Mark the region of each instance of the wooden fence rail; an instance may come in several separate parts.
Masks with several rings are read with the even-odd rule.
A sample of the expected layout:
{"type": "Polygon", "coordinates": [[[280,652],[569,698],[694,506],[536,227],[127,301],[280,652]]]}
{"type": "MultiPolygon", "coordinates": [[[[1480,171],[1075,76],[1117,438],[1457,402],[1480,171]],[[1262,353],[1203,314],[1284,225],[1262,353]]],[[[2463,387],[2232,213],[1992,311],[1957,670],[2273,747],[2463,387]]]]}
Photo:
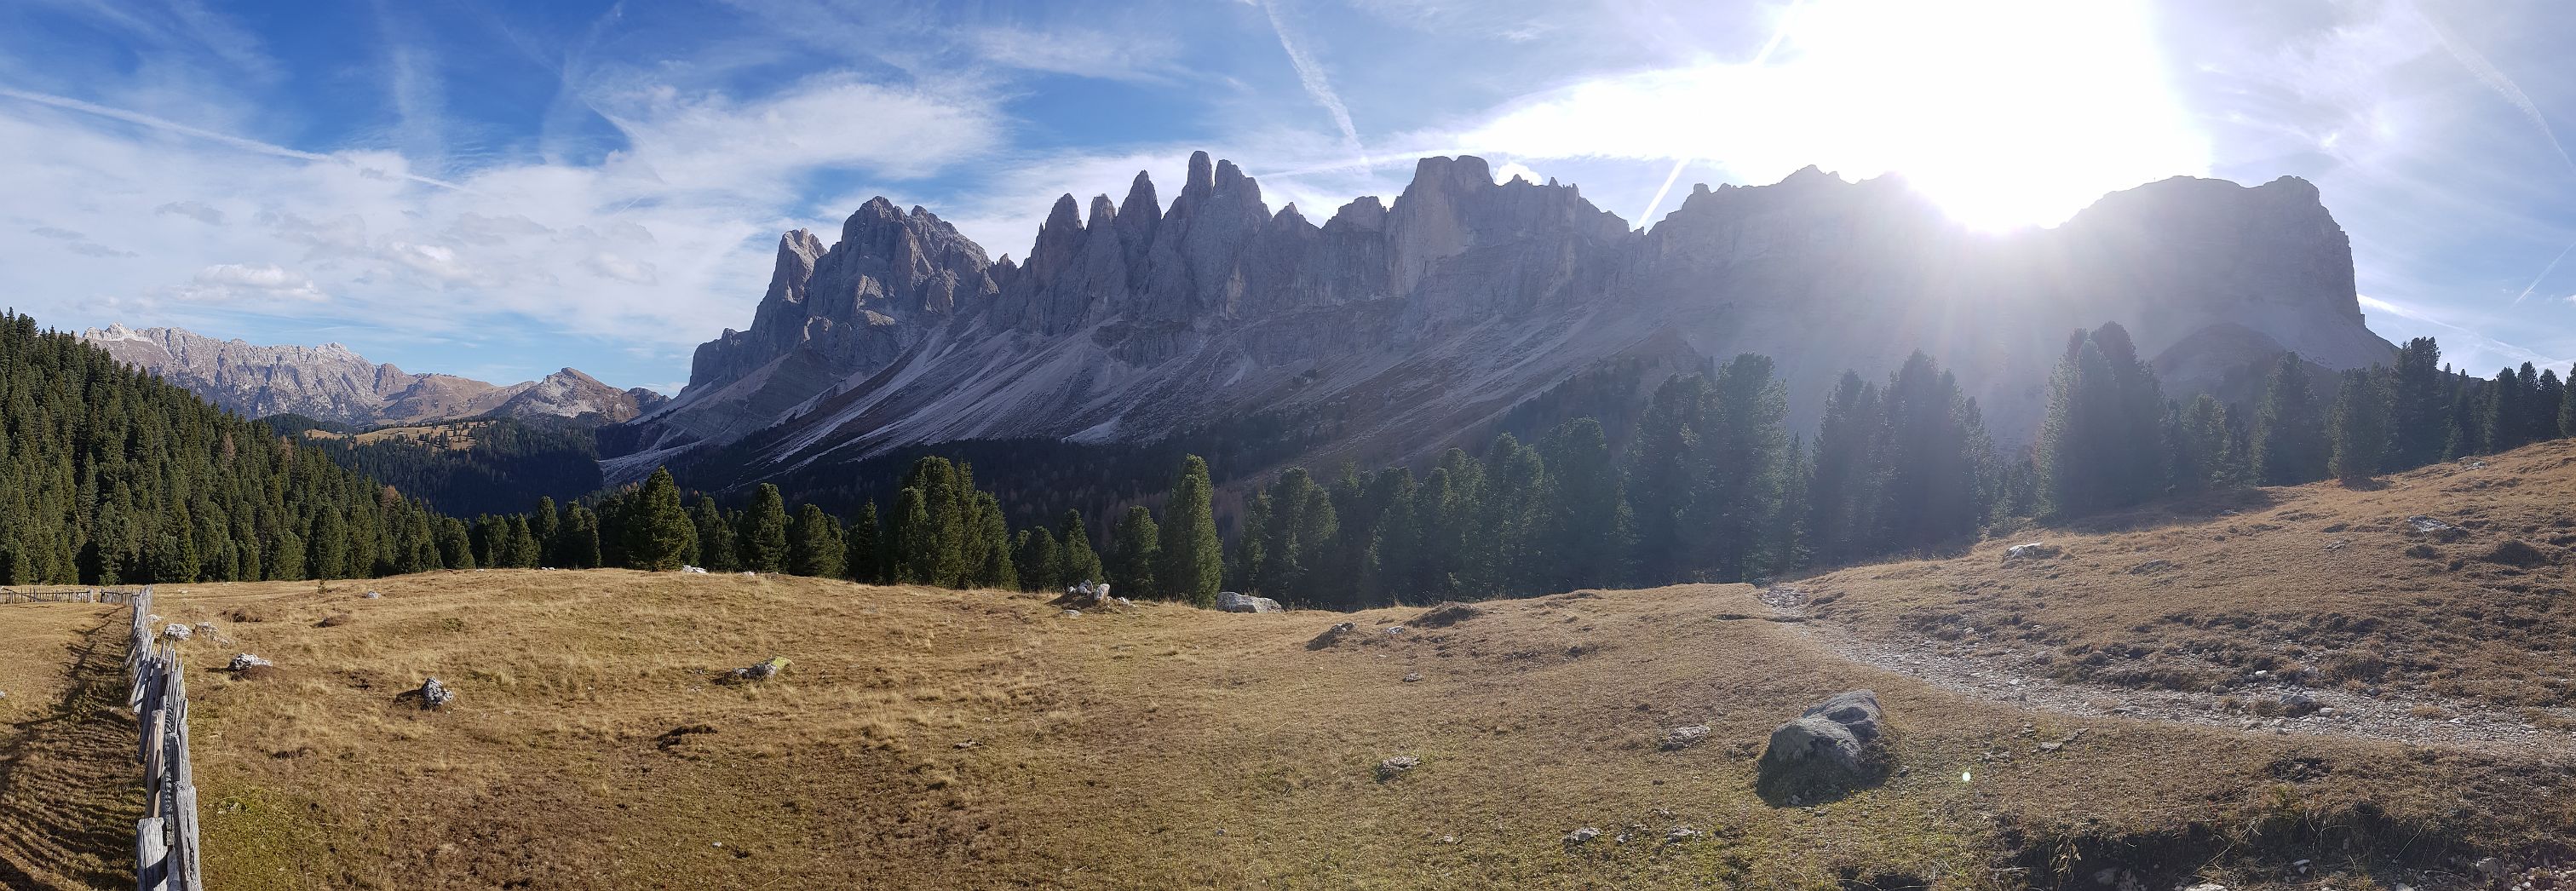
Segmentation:
{"type": "Polygon", "coordinates": [[[139,891],[201,891],[203,887],[199,862],[200,839],[196,790],[189,756],[186,691],[177,639],[165,640],[154,624],[159,617],[152,613],[152,588],[147,586],[123,598],[133,613],[128,663],[132,685],[127,704],[136,711],[141,729],[137,754],[144,768],[146,812],[135,828],[139,891]]]}
{"type": "Polygon", "coordinates": [[[0,587],[0,604],[43,602],[62,602],[116,604],[129,604],[138,592],[90,587],[51,589],[30,588],[22,589],[0,587]]]}

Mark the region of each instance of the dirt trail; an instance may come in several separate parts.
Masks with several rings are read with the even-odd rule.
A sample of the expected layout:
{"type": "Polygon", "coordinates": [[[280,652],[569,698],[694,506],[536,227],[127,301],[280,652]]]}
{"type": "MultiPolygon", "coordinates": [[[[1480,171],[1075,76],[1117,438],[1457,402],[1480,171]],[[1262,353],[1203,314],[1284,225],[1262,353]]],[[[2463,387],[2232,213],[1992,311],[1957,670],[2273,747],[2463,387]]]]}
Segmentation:
{"type": "MultiPolygon", "coordinates": [[[[2256,675],[2224,692],[2163,690],[2058,681],[2037,664],[2028,649],[1985,642],[1967,645],[1918,636],[1908,640],[1876,639],[1828,622],[1797,621],[1797,633],[1837,656],[1950,690],[2019,708],[2085,716],[2112,715],[2234,729],[2249,733],[2296,734],[2350,737],[2418,744],[2466,746],[2503,753],[2562,755],[2576,745],[2576,731],[2548,730],[2528,722],[2522,713],[2501,711],[2468,701],[2422,696],[2370,695],[2256,675]]],[[[1791,585],[1760,589],[1756,594],[1777,618],[1808,619],[1805,594],[1791,585]]],[[[2576,720],[2576,709],[2549,709],[2561,718],[2576,720]]]]}

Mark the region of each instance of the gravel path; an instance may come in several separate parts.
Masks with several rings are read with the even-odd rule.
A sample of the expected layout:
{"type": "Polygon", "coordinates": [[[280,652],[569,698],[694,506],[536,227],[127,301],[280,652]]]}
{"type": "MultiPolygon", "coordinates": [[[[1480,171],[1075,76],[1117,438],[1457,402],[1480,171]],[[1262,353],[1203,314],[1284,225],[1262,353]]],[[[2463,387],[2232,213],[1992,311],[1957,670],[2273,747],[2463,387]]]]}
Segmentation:
{"type": "MultiPolygon", "coordinates": [[[[1839,656],[1947,689],[2022,708],[2085,716],[2115,715],[2235,729],[2253,733],[2329,735],[2562,756],[2576,746],[2576,731],[2546,730],[2527,722],[2523,714],[2500,712],[2462,701],[2363,694],[2253,674],[2224,693],[2157,690],[2057,681],[2033,663],[2037,652],[2018,642],[1947,642],[1931,638],[1891,639],[1868,637],[1850,628],[1816,620],[1795,623],[1800,633],[1839,656]]],[[[1794,587],[1762,588],[1761,601],[1782,617],[1806,617],[1805,595],[1794,587]]],[[[2551,710],[2564,719],[2576,720],[2576,708],[2551,710]]]]}

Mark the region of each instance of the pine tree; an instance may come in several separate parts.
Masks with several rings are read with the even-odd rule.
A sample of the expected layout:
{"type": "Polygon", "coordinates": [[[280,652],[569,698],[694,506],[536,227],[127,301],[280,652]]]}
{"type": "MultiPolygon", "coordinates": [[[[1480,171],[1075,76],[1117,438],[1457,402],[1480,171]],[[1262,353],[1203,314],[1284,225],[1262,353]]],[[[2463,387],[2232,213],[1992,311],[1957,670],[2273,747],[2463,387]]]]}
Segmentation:
{"type": "Polygon", "coordinates": [[[1212,486],[1205,461],[1197,455],[1187,455],[1177,473],[1166,509],[1166,519],[1159,529],[1162,538],[1158,545],[1158,588],[1163,596],[1184,599],[1204,607],[1213,605],[1221,583],[1222,557],[1212,507],[1212,486]]]}
{"type": "MultiPolygon", "coordinates": [[[[1634,568],[1642,582],[1657,584],[1684,579],[1690,568],[1700,563],[1707,532],[1694,526],[1695,498],[1703,492],[1708,460],[1702,445],[1714,422],[1710,379],[1697,372],[1672,376],[1658,386],[1639,422],[1628,475],[1636,484],[1631,499],[1636,538],[1634,568]]],[[[1557,464],[1557,456],[1549,455],[1551,465],[1557,464]]]]}
{"type": "Polygon", "coordinates": [[[1875,528],[1884,474],[1885,415],[1877,388],[1855,372],[1846,371],[1826,400],[1807,479],[1808,530],[1811,558],[1824,565],[1839,565],[1878,548],[1869,531],[1875,528]]]}
{"type": "Polygon", "coordinates": [[[2295,485],[2326,478],[2331,451],[2325,432],[2325,412],[2321,409],[2301,359],[2295,352],[2284,354],[2272,373],[2254,428],[2253,449],[2259,481],[2268,486],[2295,485]]]}
{"type": "Polygon", "coordinates": [[[1068,510],[1059,521],[1057,578],[1069,585],[1103,581],[1102,564],[1091,544],[1088,532],[1080,512],[1076,510],[1068,510]]]}
{"type": "Polygon", "coordinates": [[[737,539],[737,559],[744,570],[766,573],[780,571],[785,563],[788,543],[787,528],[788,520],[781,492],[775,484],[763,483],[756,490],[753,501],[743,520],[744,525],[737,539]]]}
{"type": "Polygon", "coordinates": [[[2558,430],[2561,437],[2576,437],[2576,367],[2571,367],[2570,373],[2562,385],[2562,394],[2557,409],[2558,430]]]}
{"type": "Polygon", "coordinates": [[[439,526],[438,545],[442,566],[452,570],[470,570],[476,568],[469,534],[463,522],[454,518],[443,518],[439,526]]]}
{"type": "Polygon", "coordinates": [[[1612,457],[1603,428],[1596,419],[1582,418],[1559,425],[1544,438],[1541,453],[1551,486],[1544,537],[1553,543],[1552,570],[1539,579],[1540,587],[1555,590],[1622,585],[1632,577],[1631,555],[1637,552],[1637,530],[1620,470],[1612,457]]]}
{"type": "Polygon", "coordinates": [[[1702,491],[1694,500],[1697,525],[1706,533],[1709,558],[1699,571],[1715,581],[1754,581],[1784,567],[1778,524],[1787,521],[1783,514],[1790,470],[1786,392],[1773,376],[1770,358],[1750,353],[1737,356],[1722,372],[1713,385],[1713,425],[1703,444],[1707,464],[1702,491]]]}
{"type": "Polygon", "coordinates": [[[540,496],[536,509],[528,516],[528,527],[533,540],[539,565],[561,566],[561,561],[556,557],[560,544],[560,518],[556,502],[550,496],[540,496]]]}
{"type": "Polygon", "coordinates": [[[940,568],[940,543],[934,540],[937,531],[933,529],[926,495],[918,488],[906,487],[898,495],[894,508],[894,560],[892,581],[903,584],[934,584],[940,568]]]}
{"type": "Polygon", "coordinates": [[[736,533],[712,498],[700,496],[692,507],[692,520],[697,539],[697,565],[711,572],[730,572],[738,569],[736,533]]]}
{"type": "Polygon", "coordinates": [[[2226,408],[2214,395],[2205,393],[2197,395],[2188,408],[2177,408],[2175,414],[2172,469],[2174,477],[2173,486],[2179,492],[2188,494],[2206,491],[2221,484],[2230,455],[2229,432],[2226,425],[2226,408]]]}
{"type": "Polygon", "coordinates": [[[996,498],[988,493],[977,492],[978,500],[975,518],[977,528],[976,541],[980,551],[976,565],[970,569],[970,587],[991,590],[1018,590],[1022,586],[1017,571],[1015,554],[1005,518],[996,498]]]}
{"type": "Polygon", "coordinates": [[[863,504],[856,520],[851,523],[846,541],[845,566],[852,580],[865,584],[879,584],[884,581],[880,552],[881,533],[876,502],[870,501],[863,504]]]}
{"type": "Polygon", "coordinates": [[[509,565],[515,568],[536,568],[540,559],[540,548],[527,517],[513,514],[507,519],[511,560],[509,565]]]}
{"type": "Polygon", "coordinates": [[[2160,492],[2169,477],[2161,428],[2166,414],[2160,387],[2150,369],[2139,359],[2124,329],[2112,323],[2089,332],[2075,331],[2052,376],[2049,406],[2036,455],[2042,515],[2070,518],[2135,505],[2160,492]]]}
{"type": "Polygon", "coordinates": [[[1058,575],[1061,567],[1057,543],[1052,532],[1043,526],[1020,532],[1015,547],[1015,560],[1021,585],[1029,591],[1052,592],[1068,587],[1058,575]]]}
{"type": "Polygon", "coordinates": [[[2393,395],[2380,367],[2341,371],[2337,396],[2331,408],[2329,427],[2331,447],[2330,469],[2334,476],[2349,484],[2363,482],[2379,471],[2384,458],[2391,451],[2389,422],[2393,395]]]}
{"type": "Polygon", "coordinates": [[[678,570],[694,536],[694,528],[681,504],[679,490],[667,468],[658,468],[639,491],[639,501],[634,505],[633,528],[626,538],[625,557],[629,568],[660,572],[678,570]]]}
{"type": "Polygon", "coordinates": [[[1129,507],[1112,531],[1110,555],[1104,566],[1104,570],[1115,591],[1131,599],[1155,597],[1157,588],[1154,569],[1159,542],[1159,532],[1150,510],[1141,504],[1129,507]]]}
{"type": "Polygon", "coordinates": [[[1009,590],[1018,588],[1017,575],[1006,518],[996,497],[988,492],[975,491],[971,493],[972,506],[968,519],[965,546],[967,562],[963,587],[992,590],[1009,590]]]}
{"type": "Polygon", "coordinates": [[[809,503],[803,505],[791,524],[784,568],[790,574],[813,577],[836,578],[842,576],[845,547],[838,521],[827,514],[818,506],[809,503]]]}
{"type": "Polygon", "coordinates": [[[1879,550],[1904,550],[1974,535],[1989,508],[1980,474],[1991,459],[1986,435],[1975,402],[1963,394],[1952,374],[1939,370],[1927,355],[1917,350],[1890,379],[1884,393],[1886,437],[1882,455],[1883,500],[1877,510],[1879,550]]]}
{"type": "Polygon", "coordinates": [[[562,525],[562,564],[571,568],[595,568],[605,566],[602,551],[602,525],[598,514],[578,503],[570,507],[568,520],[562,525]]]}
{"type": "Polygon", "coordinates": [[[2453,384],[2440,366],[2438,345],[2434,338],[2414,338],[2401,347],[2392,373],[2391,443],[2386,469],[2399,472],[2441,461],[2450,436],[2448,409],[2453,384]]]}

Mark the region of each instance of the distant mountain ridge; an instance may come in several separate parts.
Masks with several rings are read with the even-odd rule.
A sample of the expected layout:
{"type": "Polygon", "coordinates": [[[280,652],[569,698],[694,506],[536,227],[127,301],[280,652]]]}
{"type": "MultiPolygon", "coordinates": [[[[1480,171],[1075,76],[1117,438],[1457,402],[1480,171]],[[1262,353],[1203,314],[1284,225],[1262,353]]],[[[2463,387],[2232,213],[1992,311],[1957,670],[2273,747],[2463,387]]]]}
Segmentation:
{"type": "Polygon", "coordinates": [[[115,324],[83,331],[81,337],[121,360],[195,392],[229,412],[249,419],[289,413],[356,426],[413,423],[481,416],[573,418],[591,414],[605,424],[628,420],[668,398],[642,388],[619,390],[569,367],[534,381],[502,385],[445,374],[413,374],[388,363],[376,364],[337,342],[314,347],[253,345],[239,339],[219,340],[178,328],[158,327],[135,329],[115,324]]]}
{"type": "MultiPolygon", "coordinates": [[[[2178,350],[2169,367],[2212,375],[2293,349],[2328,369],[2389,361],[2395,349],[2363,325],[2347,239],[2309,182],[2287,176],[2256,187],[2182,176],[2109,195],[2059,227],[1995,235],[1966,231],[1893,176],[1853,184],[1809,167],[1772,186],[1698,188],[1651,230],[1634,229],[1566,184],[1496,181],[1478,157],[1422,158],[1409,186],[1390,203],[1360,197],[1317,226],[1294,205],[1270,210],[1251,176],[1199,152],[1168,209],[1144,172],[1121,202],[1060,196],[1024,261],[995,260],[934,213],[874,198],[849,217],[834,245],[803,229],[782,236],[772,281],[750,325],[699,347],[688,387],[671,402],[601,434],[612,482],[727,444],[754,475],[843,463],[941,441],[1020,439],[1137,444],[1260,413],[1299,418],[1317,441],[1299,457],[1308,464],[1407,460],[1483,435],[1516,406],[1607,362],[1669,370],[1746,351],[1772,355],[1787,384],[1795,428],[1809,428],[1833,379],[1846,369],[1882,376],[1920,347],[1958,375],[2004,446],[2033,441],[2049,372],[2070,331],[2119,321],[2151,360],[2178,350]]],[[[2167,381],[2177,393],[2205,385],[2187,378],[2167,381]]]]}

